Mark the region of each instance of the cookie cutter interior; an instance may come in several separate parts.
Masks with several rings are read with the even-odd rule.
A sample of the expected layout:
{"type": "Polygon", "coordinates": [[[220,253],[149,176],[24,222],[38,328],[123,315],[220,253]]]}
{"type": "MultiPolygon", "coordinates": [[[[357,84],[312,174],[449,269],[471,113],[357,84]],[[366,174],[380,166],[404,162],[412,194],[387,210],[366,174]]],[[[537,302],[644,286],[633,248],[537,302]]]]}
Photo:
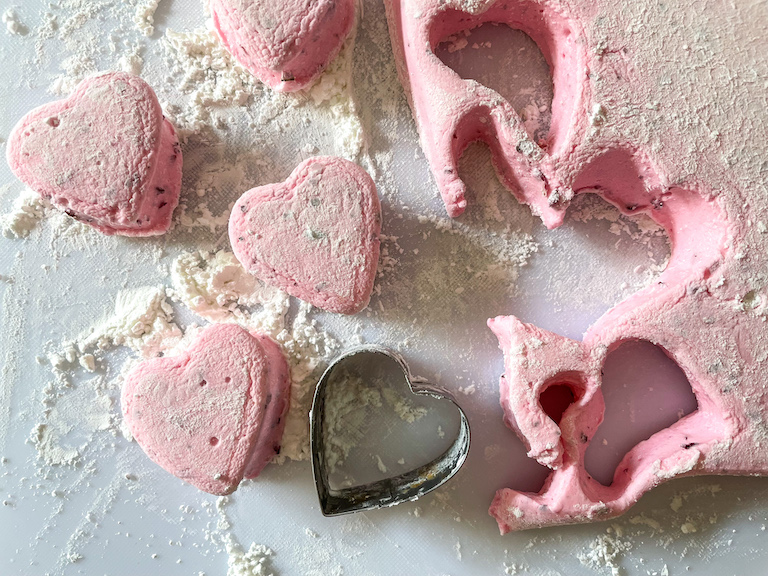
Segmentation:
{"type": "Polygon", "coordinates": [[[331,516],[391,506],[416,499],[440,487],[456,474],[463,464],[469,452],[470,440],[470,427],[465,413],[450,393],[412,376],[405,361],[399,354],[379,346],[366,346],[352,349],[335,360],[325,371],[316,388],[310,415],[310,439],[313,473],[322,512],[325,516],[331,516]],[[440,455],[431,461],[412,470],[376,481],[350,487],[335,488],[330,485],[326,450],[323,443],[326,432],[325,418],[326,406],[326,392],[329,382],[333,380],[334,371],[340,364],[352,358],[366,355],[382,356],[393,360],[399,367],[408,387],[413,394],[427,396],[440,400],[449,400],[459,412],[459,425],[457,434],[451,445],[440,455]]]}

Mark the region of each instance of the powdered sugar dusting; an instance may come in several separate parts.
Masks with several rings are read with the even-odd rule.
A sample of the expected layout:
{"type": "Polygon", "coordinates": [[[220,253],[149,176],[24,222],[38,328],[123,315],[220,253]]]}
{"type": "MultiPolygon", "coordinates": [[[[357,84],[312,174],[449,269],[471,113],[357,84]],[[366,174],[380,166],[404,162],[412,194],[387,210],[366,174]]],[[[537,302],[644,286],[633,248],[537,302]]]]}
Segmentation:
{"type": "Polygon", "coordinates": [[[139,0],[136,5],[134,17],[134,22],[140,31],[146,36],[152,36],[154,32],[154,15],[159,5],[160,0],[139,0]]]}
{"type": "Polygon", "coordinates": [[[77,338],[77,347],[81,353],[94,348],[102,350],[112,346],[124,345],[138,352],[144,357],[154,357],[177,344],[182,335],[180,329],[172,320],[173,311],[166,299],[166,292],[163,286],[157,287],[145,287],[117,292],[114,313],[110,313],[77,338]]]}
{"type": "MultiPolygon", "coordinates": [[[[0,266],[4,361],[0,371],[0,468],[2,511],[20,526],[1,565],[57,573],[66,568],[97,572],[103,555],[113,565],[125,542],[135,547],[131,570],[221,574],[225,562],[231,574],[314,573],[382,573],[384,565],[429,573],[438,565],[473,573],[574,572],[676,574],[690,568],[732,566],[733,551],[759,563],[767,518],[763,483],[754,479],[705,480],[660,488],[614,526],[588,526],[498,537],[484,509],[496,486],[526,476],[524,451],[501,423],[496,390],[501,358],[483,326],[487,316],[509,312],[524,314],[531,294],[559,317],[598,298],[602,309],[652,280],[665,263],[664,238],[646,220],[625,218],[603,205],[577,204],[566,223],[580,234],[596,224],[603,234],[575,246],[569,235],[553,238],[498,184],[480,147],[469,148],[461,167],[476,198],[461,220],[448,220],[438,202],[395,71],[382,5],[366,2],[359,34],[312,89],[294,96],[273,94],[230,59],[204,20],[199,3],[176,0],[63,0],[54,3],[31,1],[13,5],[1,38],[10,64],[19,53],[18,82],[11,93],[27,99],[27,86],[64,95],[91,72],[118,68],[146,76],[185,138],[184,207],[176,213],[176,227],[163,238],[139,241],[102,237],[24,190],[15,207],[5,201],[0,266]],[[482,456],[440,492],[388,512],[328,520],[320,518],[307,462],[266,467],[263,477],[244,483],[228,505],[202,495],[165,474],[120,435],[119,374],[145,356],[174,353],[188,345],[205,322],[233,322],[271,335],[280,343],[292,365],[294,398],[280,461],[308,458],[307,412],[318,373],[337,352],[368,341],[399,348],[415,367],[450,388],[469,391],[458,399],[469,410],[482,456]],[[297,163],[314,154],[335,154],[358,160],[374,176],[383,202],[385,235],[376,292],[368,309],[352,319],[335,319],[261,285],[238,269],[227,244],[226,227],[230,205],[249,187],[282,181],[297,163]],[[603,243],[617,253],[636,245],[638,271],[621,276],[600,273],[588,290],[567,262],[603,243]],[[539,274],[555,280],[534,287],[526,279],[539,274]],[[151,20],[159,3],[158,31],[151,20]]],[[[616,118],[625,118],[632,137],[651,146],[657,159],[674,165],[677,177],[730,179],[747,191],[763,180],[762,100],[754,96],[766,74],[757,29],[766,9],[742,3],[724,17],[692,3],[668,5],[599,2],[589,5],[589,46],[607,63],[594,85],[611,82],[611,63],[630,58],[641,76],[646,63],[665,59],[666,70],[646,91],[591,103],[594,137],[612,138],[616,118]]],[[[740,295],[745,314],[762,300],[762,281],[756,270],[753,296],[740,295]]],[[[480,10],[483,3],[455,1],[461,9],[480,10]]],[[[382,459],[384,469],[399,471],[398,464],[382,459]]],[[[755,234],[766,227],[754,221],[755,234]]]]}
{"type": "Polygon", "coordinates": [[[0,217],[0,226],[2,230],[2,234],[7,238],[24,238],[28,236],[31,230],[35,228],[40,220],[45,216],[46,210],[51,206],[40,195],[29,189],[25,189],[15,201],[12,211],[0,217]]]}

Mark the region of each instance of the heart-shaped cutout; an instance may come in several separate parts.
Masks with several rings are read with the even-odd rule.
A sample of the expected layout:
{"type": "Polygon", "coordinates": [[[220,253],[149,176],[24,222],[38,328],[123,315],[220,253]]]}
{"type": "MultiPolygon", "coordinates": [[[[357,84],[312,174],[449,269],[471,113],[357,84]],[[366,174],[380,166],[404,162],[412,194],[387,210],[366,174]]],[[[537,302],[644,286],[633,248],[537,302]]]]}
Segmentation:
{"type": "Polygon", "coordinates": [[[345,314],[354,314],[367,306],[374,283],[379,253],[381,213],[375,185],[370,177],[361,167],[344,159],[332,157],[315,157],[300,164],[285,182],[258,187],[243,194],[234,207],[229,221],[229,234],[234,253],[245,269],[262,280],[322,309],[345,314]]]}
{"type": "Polygon", "coordinates": [[[290,396],[290,381],[287,363],[277,344],[264,335],[254,335],[234,324],[213,324],[204,329],[187,351],[175,356],[149,360],[140,364],[127,375],[122,392],[122,411],[129,428],[137,442],[151,459],[170,473],[208,493],[223,495],[234,491],[243,477],[254,478],[279,450],[290,396]]]}
{"type": "MultiPolygon", "coordinates": [[[[421,144],[450,217],[458,217],[467,208],[466,187],[459,174],[458,160],[471,141],[482,140],[490,147],[499,180],[522,202],[528,203],[548,228],[562,223],[562,205],[573,196],[566,183],[572,165],[562,159],[584,140],[587,128],[586,115],[579,115],[591,93],[587,73],[584,34],[578,21],[571,19],[558,1],[531,2],[514,0],[488,0],[470,3],[440,0],[421,0],[416,4],[403,0],[385,0],[396,65],[418,128],[421,144]],[[509,102],[496,91],[473,80],[464,79],[435,55],[435,51],[443,40],[486,23],[506,24],[530,37],[540,50],[551,70],[553,90],[549,128],[541,146],[530,138],[524,121],[509,102]]],[[[603,122],[604,110],[600,107],[593,116],[592,122],[603,122]]]]}
{"type": "Polygon", "coordinates": [[[12,171],[25,183],[71,216],[88,224],[106,234],[143,236],[163,234],[169,228],[173,211],[178,203],[181,182],[182,164],[181,150],[173,126],[165,119],[153,89],[138,76],[118,72],[98,75],[85,79],[68,98],[36,108],[19,121],[9,137],[7,158],[12,171]]]}
{"type": "Polygon", "coordinates": [[[403,502],[414,500],[441,486],[457,473],[467,456],[470,442],[470,431],[467,416],[449,393],[412,376],[405,362],[398,354],[380,347],[364,347],[351,350],[335,360],[324,373],[317,386],[310,415],[310,435],[313,472],[322,513],[329,516],[390,506],[403,502]],[[440,400],[449,400],[459,412],[459,424],[455,439],[443,453],[431,461],[412,470],[375,481],[351,487],[333,487],[329,479],[330,472],[329,411],[331,404],[329,397],[331,383],[340,384],[335,380],[343,370],[353,362],[365,362],[366,357],[386,360],[395,364],[409,392],[415,395],[428,396],[440,400]]]}
{"type": "Polygon", "coordinates": [[[290,92],[302,89],[314,81],[339,52],[355,21],[355,0],[292,0],[285,2],[265,2],[257,0],[212,0],[210,4],[214,25],[225,46],[241,64],[267,85],[278,91],[290,92]]]}
{"type": "Polygon", "coordinates": [[[475,28],[467,29],[442,40],[435,48],[434,52],[441,62],[453,70],[464,80],[474,80],[483,86],[494,91],[510,104],[520,118],[531,141],[546,150],[548,133],[551,120],[551,108],[553,97],[553,84],[550,67],[539,46],[523,31],[504,24],[487,22],[475,28]],[[513,74],[499,74],[500,69],[514,70],[513,74]]]}

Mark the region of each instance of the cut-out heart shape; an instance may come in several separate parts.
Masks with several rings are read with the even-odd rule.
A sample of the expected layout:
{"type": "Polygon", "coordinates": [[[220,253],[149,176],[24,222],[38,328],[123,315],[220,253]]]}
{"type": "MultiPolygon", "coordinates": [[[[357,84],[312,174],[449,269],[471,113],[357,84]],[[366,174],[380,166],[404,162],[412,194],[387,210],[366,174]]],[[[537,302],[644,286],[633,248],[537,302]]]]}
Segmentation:
{"type": "Polygon", "coordinates": [[[381,213],[375,185],[370,177],[361,167],[344,159],[332,157],[315,157],[300,164],[285,182],[258,187],[244,193],[236,203],[229,221],[229,234],[234,253],[245,269],[262,280],[320,308],[344,314],[354,314],[367,306],[374,283],[379,253],[381,213]]]}
{"type": "Polygon", "coordinates": [[[322,513],[327,516],[337,515],[390,506],[403,502],[414,500],[441,486],[457,473],[465,460],[469,450],[470,436],[469,424],[464,412],[449,393],[412,376],[403,359],[397,353],[376,346],[357,348],[349,351],[334,361],[321,378],[316,389],[310,416],[310,435],[313,472],[322,513]],[[456,438],[445,452],[430,462],[410,471],[354,487],[334,488],[329,481],[328,456],[326,449],[326,409],[329,402],[327,397],[329,384],[344,365],[354,360],[359,360],[367,355],[382,357],[395,363],[401,372],[405,384],[411,393],[447,400],[454,404],[459,413],[460,420],[456,438]]]}
{"type": "Polygon", "coordinates": [[[262,0],[212,0],[210,4],[214,25],[226,47],[240,63],[266,84],[277,91],[292,92],[310,85],[336,56],[351,30],[355,20],[355,0],[290,0],[282,2],[270,2],[262,0]]]}
{"type": "Polygon", "coordinates": [[[153,90],[140,78],[131,74],[116,72],[86,78],[68,98],[39,107],[20,120],[10,136],[7,152],[8,163],[19,179],[71,216],[88,224],[106,234],[145,236],[162,234],[169,228],[173,211],[178,203],[182,169],[181,149],[173,127],[165,118],[153,90]]]}
{"type": "Polygon", "coordinates": [[[242,478],[255,478],[279,450],[290,396],[290,381],[287,362],[277,345],[266,336],[252,334],[237,325],[216,323],[205,328],[187,351],[176,356],[149,360],[140,364],[127,376],[122,392],[122,412],[134,438],[151,459],[170,473],[208,493],[222,495],[234,492],[242,478]]]}

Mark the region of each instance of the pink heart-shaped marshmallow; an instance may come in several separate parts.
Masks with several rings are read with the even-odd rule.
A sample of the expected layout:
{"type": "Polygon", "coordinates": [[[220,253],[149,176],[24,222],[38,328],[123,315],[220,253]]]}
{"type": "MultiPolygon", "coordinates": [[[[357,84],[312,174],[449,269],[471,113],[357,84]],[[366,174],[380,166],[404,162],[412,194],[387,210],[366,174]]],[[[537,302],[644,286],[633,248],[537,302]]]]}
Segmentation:
{"type": "Polygon", "coordinates": [[[344,159],[332,157],[316,157],[305,161],[296,168],[285,182],[258,187],[244,193],[236,203],[230,218],[229,233],[235,255],[247,270],[262,280],[320,308],[346,314],[356,313],[368,305],[378,264],[381,210],[374,182],[361,167],[344,159]]]}
{"type": "Polygon", "coordinates": [[[131,432],[148,457],[170,473],[206,492],[221,495],[233,492],[243,477],[254,478],[279,450],[290,396],[290,381],[287,363],[277,345],[266,336],[254,335],[234,324],[213,324],[204,329],[188,350],[177,356],[153,359],[140,364],[127,375],[122,392],[122,412],[131,432]]]}
{"type": "Polygon", "coordinates": [[[178,203],[181,182],[182,160],[180,146],[173,127],[165,118],[152,88],[137,76],[125,73],[108,73],[86,78],[68,98],[36,108],[19,121],[10,137],[7,150],[8,163],[19,179],[73,217],[107,234],[142,236],[162,234],[169,228],[173,211],[178,203]]]}
{"type": "Polygon", "coordinates": [[[264,0],[211,0],[210,6],[214,24],[224,44],[237,60],[261,80],[275,90],[289,92],[299,90],[312,83],[339,52],[344,41],[351,31],[355,17],[355,0],[288,0],[280,2],[271,2],[264,0]]]}

